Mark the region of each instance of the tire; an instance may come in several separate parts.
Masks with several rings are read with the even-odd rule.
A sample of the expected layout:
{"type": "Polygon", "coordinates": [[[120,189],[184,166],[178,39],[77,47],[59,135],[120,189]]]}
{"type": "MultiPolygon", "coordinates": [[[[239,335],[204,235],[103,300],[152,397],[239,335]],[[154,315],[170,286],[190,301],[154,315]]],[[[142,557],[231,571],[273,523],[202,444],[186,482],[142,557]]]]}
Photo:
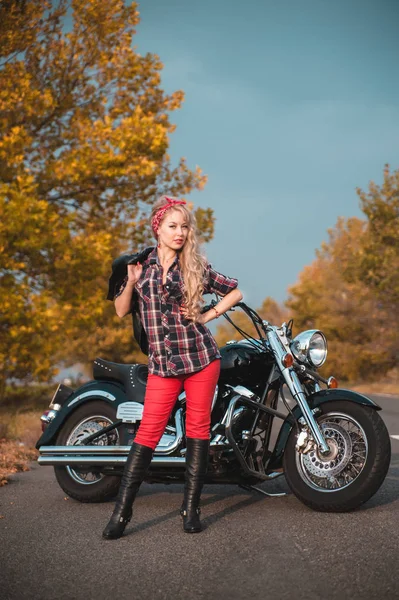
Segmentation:
{"type": "Polygon", "coordinates": [[[293,428],[288,439],[284,454],[283,464],[287,482],[292,491],[304,504],[317,511],[330,512],[347,512],[355,509],[368,500],[377,492],[384,480],[390,464],[391,448],[389,434],[383,421],[375,409],[345,401],[335,401],[320,406],[321,413],[316,419],[324,430],[326,439],[332,449],[329,461],[322,458],[314,450],[304,455],[296,452],[297,430],[293,428]]]}
{"type": "MultiPolygon", "coordinates": [[[[55,466],[54,469],[56,478],[60,486],[66,494],[74,499],[84,503],[95,503],[104,502],[112,498],[117,494],[120,482],[120,477],[116,476],[103,475],[96,469],[89,473],[79,472],[77,468],[62,466],[55,466]],[[92,474],[93,479],[89,480],[92,474]]],[[[116,420],[116,411],[114,407],[102,401],[94,400],[77,408],[70,416],[61,428],[56,440],[56,445],[73,445],[88,436],[101,426],[101,421],[110,424],[116,420]]],[[[102,445],[113,444],[119,444],[119,435],[118,430],[113,430],[107,435],[106,440],[101,440],[102,445]]],[[[100,441],[99,437],[95,442],[100,441]]]]}

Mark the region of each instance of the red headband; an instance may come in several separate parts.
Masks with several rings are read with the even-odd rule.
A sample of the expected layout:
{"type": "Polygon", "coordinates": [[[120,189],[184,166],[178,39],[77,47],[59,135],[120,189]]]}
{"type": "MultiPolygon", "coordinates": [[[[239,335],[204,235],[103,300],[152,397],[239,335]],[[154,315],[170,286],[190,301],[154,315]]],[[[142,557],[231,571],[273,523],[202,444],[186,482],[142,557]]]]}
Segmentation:
{"type": "Polygon", "coordinates": [[[155,214],[152,220],[151,225],[154,232],[157,235],[160,223],[168,209],[176,205],[182,205],[186,204],[186,200],[176,200],[172,198],[165,196],[166,201],[167,199],[167,204],[159,208],[155,214]]]}

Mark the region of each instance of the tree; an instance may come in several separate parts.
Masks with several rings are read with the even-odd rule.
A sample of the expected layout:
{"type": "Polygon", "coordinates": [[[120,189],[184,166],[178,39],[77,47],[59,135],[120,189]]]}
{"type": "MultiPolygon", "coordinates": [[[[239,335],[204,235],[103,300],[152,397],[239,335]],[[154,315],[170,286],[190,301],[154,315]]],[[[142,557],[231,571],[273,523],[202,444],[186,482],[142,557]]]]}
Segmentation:
{"type": "MultiPolygon", "coordinates": [[[[104,301],[112,258],[124,251],[140,247],[152,240],[147,220],[150,205],[161,192],[183,197],[194,189],[201,189],[207,180],[199,168],[190,170],[183,158],[173,167],[168,151],[171,135],[175,128],[169,114],[179,108],[184,99],[181,90],[167,95],[161,88],[162,61],[154,54],[139,55],[132,43],[139,16],[136,3],[126,4],[121,0],[79,0],[52,2],[48,0],[7,0],[0,4],[0,229],[1,262],[0,267],[0,365],[3,382],[8,377],[47,378],[57,360],[71,363],[84,357],[89,360],[105,346],[111,355],[116,322],[112,307],[104,301]],[[67,31],[69,16],[73,25],[67,31]]],[[[213,236],[213,210],[199,208],[196,212],[205,242],[213,236]]],[[[133,343],[129,326],[116,342],[128,352],[133,343]]]]}
{"type": "Polygon", "coordinates": [[[368,237],[368,224],[364,220],[353,218],[347,220],[340,218],[335,228],[329,230],[329,241],[323,244],[314,261],[302,271],[296,284],[290,287],[287,305],[292,310],[295,326],[295,333],[304,329],[321,329],[326,335],[329,346],[329,356],[324,370],[325,374],[333,372],[340,378],[347,380],[371,379],[382,375],[394,365],[393,344],[393,333],[389,326],[386,312],[368,286],[354,275],[358,257],[368,237]]]}
{"type": "Polygon", "coordinates": [[[371,288],[374,294],[385,307],[390,310],[391,316],[399,322],[399,169],[391,173],[389,165],[385,165],[383,176],[383,184],[379,186],[371,182],[367,193],[358,188],[357,192],[360,198],[362,209],[367,218],[367,233],[364,237],[360,250],[356,257],[358,263],[352,273],[347,273],[348,280],[358,278],[371,288]]]}

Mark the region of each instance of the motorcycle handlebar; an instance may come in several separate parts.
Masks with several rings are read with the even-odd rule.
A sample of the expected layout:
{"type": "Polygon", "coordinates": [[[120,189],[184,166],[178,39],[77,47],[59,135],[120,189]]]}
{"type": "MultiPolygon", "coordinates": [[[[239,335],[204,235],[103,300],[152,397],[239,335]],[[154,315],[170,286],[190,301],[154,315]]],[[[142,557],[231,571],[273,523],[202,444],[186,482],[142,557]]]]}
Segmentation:
{"type": "MultiPolygon", "coordinates": [[[[255,327],[260,337],[262,337],[262,334],[259,328],[259,325],[266,332],[264,325],[260,316],[256,312],[243,302],[239,302],[232,307],[228,310],[233,310],[238,307],[242,309],[247,315],[251,320],[255,327]]],[[[252,336],[246,333],[233,322],[226,314],[228,311],[222,314],[232,326],[242,335],[248,340],[253,339],[252,336]]],[[[217,301],[213,300],[208,304],[201,308],[201,315],[217,305],[217,301]]]]}
{"type": "MultiPolygon", "coordinates": [[[[202,314],[206,312],[215,306],[216,306],[217,302],[216,300],[212,300],[211,302],[203,307],[202,308],[200,312],[202,314]]],[[[229,309],[228,308],[229,311],[235,309],[233,308],[239,307],[243,305],[246,306],[245,303],[239,302],[238,303],[229,309]]]]}
{"type": "Polygon", "coordinates": [[[213,299],[210,303],[201,308],[201,314],[203,314],[208,311],[216,305],[218,303],[214,300],[213,299]]]}
{"type": "MultiPolygon", "coordinates": [[[[212,301],[208,304],[202,307],[200,312],[202,314],[206,312],[215,306],[216,306],[217,302],[216,300],[210,300],[212,301]]],[[[238,303],[229,309],[228,308],[229,311],[234,309],[235,308],[244,306],[244,307],[248,306],[246,304],[242,302],[238,302],[238,303]]]]}

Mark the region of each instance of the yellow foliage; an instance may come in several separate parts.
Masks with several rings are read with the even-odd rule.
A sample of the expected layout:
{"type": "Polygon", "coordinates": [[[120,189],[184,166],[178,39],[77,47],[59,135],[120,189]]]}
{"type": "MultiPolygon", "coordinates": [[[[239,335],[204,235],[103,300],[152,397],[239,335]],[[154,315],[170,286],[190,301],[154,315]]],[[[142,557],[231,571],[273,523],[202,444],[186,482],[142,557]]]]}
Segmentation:
{"type": "MultiPolygon", "coordinates": [[[[7,376],[22,379],[45,379],[57,370],[55,365],[91,360],[98,352],[111,359],[126,361],[138,354],[137,346],[132,340],[131,325],[114,318],[114,307],[105,300],[112,259],[124,251],[132,251],[153,242],[147,221],[150,206],[160,192],[183,196],[205,184],[206,178],[198,167],[192,171],[183,158],[173,167],[169,154],[170,135],[174,128],[170,114],[180,107],[184,96],[180,90],[167,95],[160,87],[162,64],[157,55],[139,55],[132,43],[139,17],[136,3],[126,4],[121,0],[80,0],[52,2],[32,0],[28,3],[0,3],[0,186],[0,331],[0,398],[7,376]],[[65,21],[70,3],[72,27],[66,32],[65,21]]],[[[211,239],[213,232],[213,215],[211,209],[196,209],[204,240],[211,239]]]]}
{"type": "Polygon", "coordinates": [[[350,272],[354,275],[355,259],[367,233],[366,222],[355,218],[345,220],[340,218],[335,228],[329,231],[329,242],[323,244],[314,262],[303,269],[296,284],[289,289],[290,296],[287,305],[291,309],[295,325],[295,333],[304,329],[321,329],[326,335],[329,345],[329,353],[326,365],[323,369],[326,374],[333,372],[339,378],[350,380],[371,379],[379,377],[394,365],[394,357],[392,351],[394,336],[389,324],[389,316],[372,293],[367,285],[353,277],[351,282],[344,276],[350,272]]]}

